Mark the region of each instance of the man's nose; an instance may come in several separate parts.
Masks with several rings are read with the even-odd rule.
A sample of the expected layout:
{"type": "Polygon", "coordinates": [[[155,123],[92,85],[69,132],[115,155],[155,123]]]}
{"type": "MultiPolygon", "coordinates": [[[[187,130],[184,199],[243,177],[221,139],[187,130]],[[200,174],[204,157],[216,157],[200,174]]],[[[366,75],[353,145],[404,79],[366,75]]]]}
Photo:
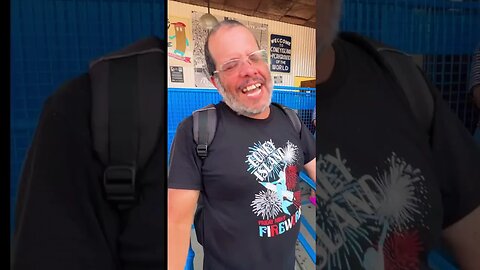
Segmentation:
{"type": "Polygon", "coordinates": [[[249,60],[248,59],[240,62],[240,76],[252,76],[258,74],[257,66],[249,60]]]}

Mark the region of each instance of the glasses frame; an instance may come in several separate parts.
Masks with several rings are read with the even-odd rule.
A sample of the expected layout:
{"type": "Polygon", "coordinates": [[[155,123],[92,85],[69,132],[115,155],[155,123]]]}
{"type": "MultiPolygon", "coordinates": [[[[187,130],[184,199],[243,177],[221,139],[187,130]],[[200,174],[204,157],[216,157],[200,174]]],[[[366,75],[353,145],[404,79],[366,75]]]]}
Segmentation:
{"type": "MultiPolygon", "coordinates": [[[[255,51],[254,51],[247,55],[247,61],[251,64],[255,64],[257,63],[251,60],[250,61],[250,57],[259,53],[261,53],[261,59],[263,63],[268,64],[268,58],[267,51],[264,49],[260,49],[255,51]]],[[[212,72],[212,75],[215,75],[220,73],[221,72],[230,72],[236,69],[237,65],[233,68],[228,70],[224,70],[223,66],[226,64],[233,62],[240,62],[242,58],[234,58],[229,60],[228,60],[221,65],[219,70],[216,70],[212,72]]]]}

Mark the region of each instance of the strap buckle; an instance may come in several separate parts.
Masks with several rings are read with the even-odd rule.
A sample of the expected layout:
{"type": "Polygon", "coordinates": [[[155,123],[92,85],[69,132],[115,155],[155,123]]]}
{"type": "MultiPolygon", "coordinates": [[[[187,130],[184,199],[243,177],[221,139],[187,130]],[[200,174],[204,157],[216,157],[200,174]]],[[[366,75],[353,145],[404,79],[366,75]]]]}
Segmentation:
{"type": "Polygon", "coordinates": [[[130,206],[136,201],[136,189],[135,185],[136,181],[136,171],[134,166],[122,165],[117,165],[113,166],[110,166],[105,169],[103,183],[105,189],[107,200],[112,202],[116,204],[119,208],[126,208],[130,206]]]}
{"type": "Polygon", "coordinates": [[[207,157],[208,153],[208,148],[207,144],[198,144],[196,148],[196,149],[198,156],[202,158],[203,159],[207,157]]]}

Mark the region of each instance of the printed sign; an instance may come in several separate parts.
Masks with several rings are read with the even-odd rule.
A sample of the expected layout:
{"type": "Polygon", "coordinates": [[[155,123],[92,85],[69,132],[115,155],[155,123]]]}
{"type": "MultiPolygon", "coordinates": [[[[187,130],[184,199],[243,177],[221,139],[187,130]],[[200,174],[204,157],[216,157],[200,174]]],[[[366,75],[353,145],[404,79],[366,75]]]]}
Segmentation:
{"type": "Polygon", "coordinates": [[[272,34],[271,33],[270,50],[271,66],[270,68],[272,72],[279,72],[290,73],[291,61],[291,37],[272,34]]]}
{"type": "Polygon", "coordinates": [[[184,78],[183,67],[179,66],[170,66],[170,72],[171,82],[184,83],[184,78]]]}

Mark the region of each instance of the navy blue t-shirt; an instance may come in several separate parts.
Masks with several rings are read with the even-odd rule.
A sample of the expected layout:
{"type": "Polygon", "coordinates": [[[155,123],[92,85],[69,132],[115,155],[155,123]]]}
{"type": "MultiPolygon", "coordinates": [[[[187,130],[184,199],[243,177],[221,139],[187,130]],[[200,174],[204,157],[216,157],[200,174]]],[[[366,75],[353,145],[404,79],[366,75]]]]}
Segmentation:
{"type": "Polygon", "coordinates": [[[331,78],[317,88],[317,269],[428,269],[427,258],[430,251],[440,246],[442,229],[452,224],[470,212],[480,204],[478,193],[480,186],[480,155],[470,135],[441,99],[440,95],[435,94],[435,110],[431,134],[427,134],[417,122],[401,89],[395,88],[384,70],[365,52],[354,45],[338,39],[334,44],[335,64],[331,78]]]}
{"type": "Polygon", "coordinates": [[[298,175],[305,163],[315,159],[315,147],[313,137],[309,130],[302,124],[301,134],[296,131],[287,115],[278,107],[272,105],[268,119],[253,119],[236,114],[223,102],[216,106],[218,123],[214,139],[209,147],[208,156],[203,162],[197,155],[193,138],[192,117],[187,118],[179,125],[172,148],[169,173],[169,188],[200,190],[203,209],[201,224],[195,224],[202,227],[201,235],[204,252],[204,270],[262,269],[293,270],[295,262],[295,244],[300,226],[301,209],[300,192],[298,185],[298,175]]]}

